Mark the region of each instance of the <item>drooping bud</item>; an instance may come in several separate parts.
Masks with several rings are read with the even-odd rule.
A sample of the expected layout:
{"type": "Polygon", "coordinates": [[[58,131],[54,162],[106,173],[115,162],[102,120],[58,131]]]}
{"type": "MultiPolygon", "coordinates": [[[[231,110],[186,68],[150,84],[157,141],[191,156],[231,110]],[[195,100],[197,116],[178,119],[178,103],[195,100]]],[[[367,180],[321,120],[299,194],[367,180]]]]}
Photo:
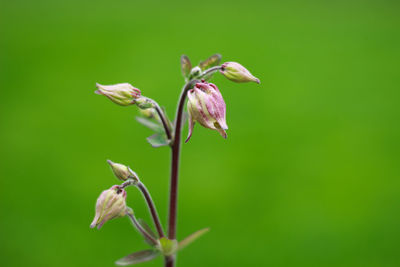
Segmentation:
{"type": "Polygon", "coordinates": [[[259,84],[260,80],[254,76],[244,67],[240,64],[235,62],[227,62],[223,64],[222,64],[220,72],[228,79],[235,82],[239,83],[246,82],[255,82],[259,84]]]}
{"type": "Polygon", "coordinates": [[[187,107],[189,115],[189,133],[186,142],[191,138],[192,133],[195,122],[199,122],[203,126],[210,129],[217,130],[224,138],[228,137],[225,131],[229,128],[226,124],[226,105],[222,96],[219,90],[214,84],[205,82],[196,83],[195,87],[188,92],[188,98],[187,107]]]}
{"type": "Polygon", "coordinates": [[[129,168],[128,166],[121,164],[112,162],[111,160],[107,160],[107,164],[108,162],[114,174],[117,178],[123,181],[127,181],[125,180],[130,179],[138,180],[136,173],[129,168]]]}
{"type": "Polygon", "coordinates": [[[190,79],[194,79],[198,77],[202,74],[202,71],[200,67],[198,66],[197,66],[193,68],[192,69],[189,76],[190,79]]]}
{"type": "Polygon", "coordinates": [[[90,226],[92,228],[96,227],[100,229],[104,223],[112,219],[124,216],[127,209],[125,199],[126,201],[126,191],[120,188],[116,184],[109,189],[102,192],[97,200],[95,217],[93,221],[90,226]]]}
{"type": "Polygon", "coordinates": [[[127,83],[123,83],[112,85],[102,85],[97,83],[96,86],[99,89],[94,92],[100,95],[103,95],[107,97],[112,101],[117,104],[122,106],[126,106],[131,105],[135,103],[135,100],[139,98],[141,94],[140,90],[132,86],[131,84],[127,83]]]}

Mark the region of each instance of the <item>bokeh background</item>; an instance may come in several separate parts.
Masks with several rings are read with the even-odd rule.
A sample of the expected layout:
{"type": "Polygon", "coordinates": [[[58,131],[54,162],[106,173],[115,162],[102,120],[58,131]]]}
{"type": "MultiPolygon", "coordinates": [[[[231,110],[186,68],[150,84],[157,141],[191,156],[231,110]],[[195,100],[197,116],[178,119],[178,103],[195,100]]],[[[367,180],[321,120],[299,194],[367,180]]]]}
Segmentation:
{"type": "MultiPolygon", "coordinates": [[[[400,7],[398,1],[236,1],[90,1],[2,0],[0,8],[0,142],[1,146],[0,171],[0,265],[5,267],[22,266],[113,266],[114,261],[134,251],[148,248],[126,218],[110,221],[100,231],[88,228],[94,214],[94,202],[101,191],[117,183],[106,163],[106,158],[129,165],[140,175],[152,194],[163,222],[167,221],[167,207],[170,152],[168,148],[153,149],[144,139],[152,133],[134,120],[138,112],[135,107],[120,107],[93,93],[97,82],[105,84],[128,82],[141,89],[144,95],[157,99],[172,118],[183,81],[178,58],[185,53],[196,63],[215,53],[221,53],[224,61],[239,61],[262,80],[261,84],[234,84],[218,74],[213,81],[223,93],[227,105],[228,139],[224,141],[216,132],[197,126],[191,141],[183,146],[180,184],[178,237],[182,238],[199,229],[210,226],[211,231],[179,254],[177,266],[400,266],[400,218],[399,111],[400,7]]],[[[130,187],[127,200],[138,216],[150,220],[140,193],[130,187]]],[[[141,266],[162,266],[162,258],[141,266]]]]}

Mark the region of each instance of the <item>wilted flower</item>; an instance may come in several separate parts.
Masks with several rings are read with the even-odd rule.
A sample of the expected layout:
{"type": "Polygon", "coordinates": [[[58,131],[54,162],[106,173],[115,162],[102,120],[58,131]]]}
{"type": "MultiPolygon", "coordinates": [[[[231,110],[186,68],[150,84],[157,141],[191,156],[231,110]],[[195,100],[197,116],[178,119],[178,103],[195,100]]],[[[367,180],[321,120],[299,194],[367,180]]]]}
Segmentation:
{"type": "Polygon", "coordinates": [[[195,122],[199,122],[203,126],[210,129],[217,130],[225,139],[227,136],[225,130],[229,129],[226,124],[226,105],[222,96],[219,90],[214,84],[205,82],[196,83],[195,87],[188,92],[188,98],[187,107],[189,115],[189,133],[186,142],[191,138],[192,133],[195,122]]]}
{"type": "Polygon", "coordinates": [[[139,98],[141,94],[140,90],[132,86],[131,84],[127,83],[123,83],[112,85],[102,85],[97,83],[96,86],[99,89],[95,91],[95,93],[106,96],[107,97],[112,101],[115,103],[123,106],[127,106],[135,103],[135,100],[139,98]]]}
{"type": "Polygon", "coordinates": [[[116,184],[109,189],[102,192],[97,200],[95,217],[93,221],[90,226],[92,228],[96,227],[100,229],[104,223],[114,218],[121,217],[125,215],[127,210],[125,199],[126,201],[126,191],[120,188],[116,184]]]}
{"type": "Polygon", "coordinates": [[[111,160],[107,160],[107,161],[111,167],[112,170],[115,176],[119,179],[123,181],[125,181],[129,178],[137,179],[137,175],[127,166],[122,164],[112,162],[111,160]]]}
{"type": "Polygon", "coordinates": [[[259,84],[260,80],[254,76],[244,67],[240,64],[235,62],[227,62],[223,64],[222,63],[220,72],[228,79],[235,82],[239,83],[246,82],[255,82],[259,84]]]}

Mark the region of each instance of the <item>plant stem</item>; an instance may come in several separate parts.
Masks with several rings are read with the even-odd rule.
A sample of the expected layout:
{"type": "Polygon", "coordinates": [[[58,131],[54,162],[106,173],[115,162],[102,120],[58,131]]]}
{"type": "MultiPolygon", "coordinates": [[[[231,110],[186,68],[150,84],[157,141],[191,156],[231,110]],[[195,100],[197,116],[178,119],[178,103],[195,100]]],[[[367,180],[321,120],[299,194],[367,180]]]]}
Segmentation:
{"type": "Polygon", "coordinates": [[[165,267],[173,267],[175,264],[175,257],[169,256],[171,257],[166,256],[165,259],[165,267]]]}
{"type": "Polygon", "coordinates": [[[155,109],[160,118],[164,128],[165,132],[167,136],[168,140],[172,140],[172,136],[170,127],[169,126],[169,122],[168,124],[167,119],[163,111],[160,107],[158,103],[156,101],[152,100],[155,109]]]}
{"type": "Polygon", "coordinates": [[[216,66],[212,67],[204,71],[198,79],[202,79],[201,78],[206,76],[207,75],[217,71],[221,69],[223,67],[219,66],[216,66]]]}
{"type": "MultiPolygon", "coordinates": [[[[195,79],[188,82],[183,88],[180,97],[176,113],[175,122],[175,126],[174,139],[172,145],[171,177],[170,184],[170,191],[169,214],[169,222],[168,235],[169,239],[176,239],[176,228],[177,202],[178,184],[179,168],[180,154],[181,138],[182,124],[183,110],[185,102],[187,95],[187,91],[192,88],[195,83],[200,82],[195,79]]],[[[204,71],[198,79],[200,79],[205,76],[221,69],[221,66],[215,66],[204,71]]]]}
{"type": "MultiPolygon", "coordinates": [[[[222,68],[219,66],[215,66],[204,71],[201,76],[196,79],[192,79],[183,87],[178,104],[176,113],[175,122],[174,139],[172,145],[171,177],[170,184],[169,216],[168,233],[168,238],[172,240],[176,239],[177,217],[177,207],[178,189],[179,167],[180,158],[181,136],[182,126],[183,110],[188,91],[192,88],[195,83],[200,82],[197,79],[200,79],[205,76],[217,71],[222,68]]],[[[165,267],[175,267],[175,257],[165,257],[165,267]]]]}
{"type": "Polygon", "coordinates": [[[178,180],[179,172],[180,151],[181,141],[181,135],[182,123],[183,111],[185,100],[187,95],[187,91],[193,86],[194,81],[192,80],[185,85],[181,93],[176,114],[174,141],[172,145],[172,153],[171,170],[170,191],[169,214],[169,220],[168,235],[169,239],[176,239],[176,226],[177,204],[178,180]]]}
{"type": "Polygon", "coordinates": [[[117,187],[121,190],[131,185],[134,185],[135,183],[136,182],[132,180],[128,180],[122,183],[122,184],[117,187]]]}
{"type": "Polygon", "coordinates": [[[162,226],[160,222],[158,214],[153,201],[149,192],[143,183],[139,181],[136,186],[137,186],[142,193],[146,201],[152,217],[154,223],[160,238],[165,236],[163,231],[162,226]]]}
{"type": "Polygon", "coordinates": [[[139,223],[136,219],[134,215],[131,213],[126,214],[128,215],[136,229],[147,239],[152,241],[155,244],[157,244],[157,240],[156,240],[148,233],[147,232],[139,223]]]}

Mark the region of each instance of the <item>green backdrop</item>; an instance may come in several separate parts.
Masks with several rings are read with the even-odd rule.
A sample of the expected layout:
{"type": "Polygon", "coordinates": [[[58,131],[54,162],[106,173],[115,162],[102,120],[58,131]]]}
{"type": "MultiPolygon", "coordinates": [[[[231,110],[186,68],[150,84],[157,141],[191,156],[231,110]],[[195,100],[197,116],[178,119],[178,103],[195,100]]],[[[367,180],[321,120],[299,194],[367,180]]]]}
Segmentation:
{"type": "MultiPolygon", "coordinates": [[[[218,74],[214,81],[223,93],[227,106],[228,140],[223,140],[216,132],[196,126],[191,142],[183,144],[179,200],[178,237],[182,238],[199,228],[210,227],[211,231],[178,255],[178,266],[361,266],[400,266],[400,217],[399,112],[400,6],[398,1],[207,1],[53,1],[1,0],[0,9],[0,166],[0,265],[5,267],[24,266],[36,267],[59,266],[112,266],[115,260],[136,250],[147,248],[127,218],[109,221],[100,231],[88,228],[94,214],[94,204],[99,193],[117,182],[106,163],[106,159],[128,164],[138,173],[153,195],[163,222],[166,223],[170,154],[168,148],[154,149],[143,139],[152,133],[134,120],[136,107],[120,107],[93,93],[97,82],[104,84],[128,82],[141,89],[144,95],[157,99],[172,117],[183,81],[178,58],[185,53],[196,63],[216,52],[223,54],[223,61],[239,61],[261,80],[261,84],[234,84],[218,74]]],[[[142,196],[130,187],[127,201],[138,217],[149,218],[142,196]]],[[[163,266],[161,258],[141,266],[163,266]]]]}

